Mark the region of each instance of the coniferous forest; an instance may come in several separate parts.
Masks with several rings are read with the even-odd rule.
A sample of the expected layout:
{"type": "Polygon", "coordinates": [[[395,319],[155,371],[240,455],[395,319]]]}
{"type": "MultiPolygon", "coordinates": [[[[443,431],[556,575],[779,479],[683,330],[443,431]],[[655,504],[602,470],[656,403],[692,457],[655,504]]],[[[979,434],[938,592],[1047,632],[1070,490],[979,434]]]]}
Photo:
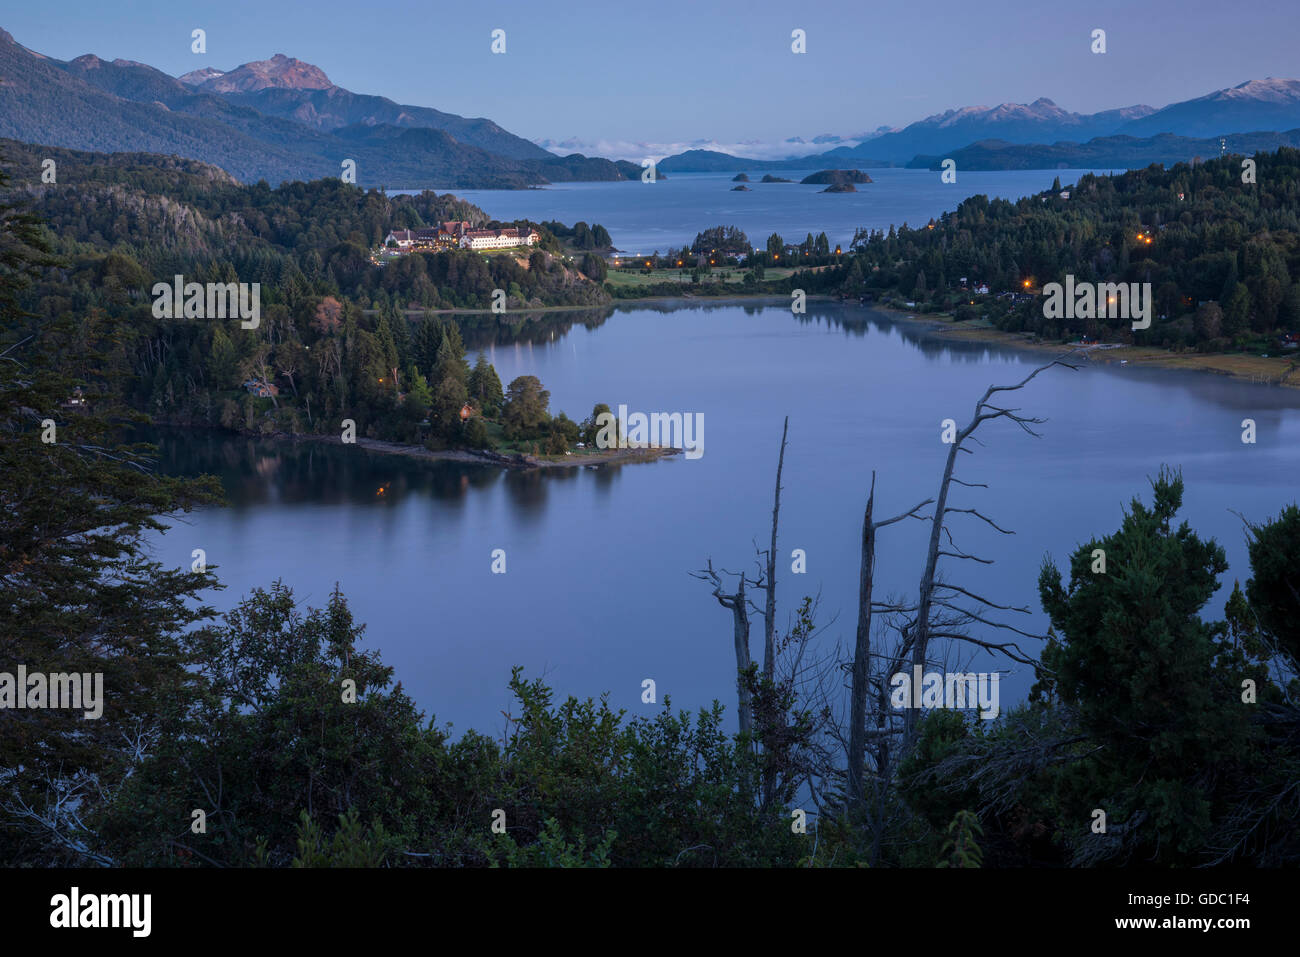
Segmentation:
{"type": "Polygon", "coordinates": [[[574,5],[379,3],[121,5],[74,0],[8,9],[0,33],[0,937],[17,954],[155,939],[166,946],[402,947],[467,930],[506,948],[545,940],[793,949],[862,914],[867,948],[948,951],[1182,931],[1239,948],[1293,929],[1284,874],[1300,867],[1300,103],[1294,4],[1057,6],[1039,3],[574,5]]]}
{"type": "Polygon", "coordinates": [[[889,295],[939,310],[952,309],[958,318],[986,317],[1002,330],[1031,332],[1050,340],[1083,337],[1213,353],[1272,344],[1280,333],[1300,332],[1300,150],[1285,148],[1251,157],[1230,156],[1201,163],[1133,170],[1113,176],[1086,175],[1064,191],[1058,178],[1049,191],[1013,202],[972,195],[951,212],[918,227],[859,232],[841,289],[847,294],[889,295]],[[1038,293],[1049,283],[1063,283],[1068,273],[1078,282],[1151,283],[1155,306],[1150,329],[1135,332],[1120,318],[1046,319],[1038,293]],[[987,283],[992,302],[970,295],[971,287],[987,283]]]}
{"type": "MultiPolygon", "coordinates": [[[[947,710],[895,727],[885,705],[886,670],[865,661],[852,686],[853,728],[867,740],[847,761],[823,703],[804,697],[780,662],[816,630],[816,607],[804,600],[782,633],[768,609],[763,661],[746,664],[712,709],[631,718],[602,699],[557,700],[542,679],[514,671],[505,732],[454,734],[417,709],[377,650],[358,650],[365,630],[339,589],[314,608],[271,580],[217,615],[201,596],[220,583],[214,571],[163,568],[144,547],[146,535],[222,497],[215,481],[161,476],[149,448],[124,440],[121,425],[158,415],[239,429],[280,414],[223,396],[251,373],[282,382],[320,419],[356,413],[370,434],[404,437],[427,415],[452,443],[460,404],[537,403],[541,383],[504,391],[490,366],[470,367],[456,322],[407,316],[405,305],[473,304],[498,283],[521,302],[601,302],[601,288],[563,265],[559,245],[533,252],[529,269],[461,254],[412,255],[381,271],[364,260],[365,245],[393,227],[482,214],[449,196],[387,197],[332,183],[241,187],[194,163],[135,158],[83,169],[84,189],[57,194],[10,182],[3,208],[3,359],[0,363],[0,602],[4,661],[43,661],[56,671],[104,673],[115,706],[93,724],[57,709],[4,712],[0,853],[6,866],[829,866],[844,867],[1293,866],[1300,861],[1300,685],[1300,513],[1294,505],[1248,528],[1250,567],[1219,617],[1207,605],[1227,568],[1222,547],[1183,520],[1183,478],[1165,469],[1134,495],[1120,525],[1090,543],[1063,542],[1038,576],[1037,592],[1052,625],[1032,695],[989,726],[947,710]],[[219,325],[153,319],[144,288],[171,270],[265,282],[263,326],[236,345],[219,325]],[[815,849],[790,823],[811,788],[821,814],[815,849]],[[197,843],[176,808],[206,808],[207,838],[197,843]],[[411,408],[376,380],[405,369],[411,408]],[[1102,834],[1085,826],[1101,793],[1113,825],[1102,834]],[[1126,574],[1093,573],[1096,548],[1126,574]],[[501,808],[513,817],[505,834],[483,826],[501,808]],[[733,695],[743,730],[732,731],[733,695]]],[[[1054,280],[1067,267],[1098,277],[1157,283],[1163,319],[1149,333],[1180,344],[1224,345],[1294,326],[1296,154],[1260,157],[1261,187],[1250,193],[1231,186],[1232,162],[1084,179],[1067,200],[967,201],[933,227],[865,237],[824,283],[839,290],[908,291],[930,303],[942,299],[959,273],[1005,288],[1054,280]],[[1222,316],[1210,329],[1203,300],[1222,299],[1222,316]],[[1127,239],[1140,226],[1157,238],[1140,249],[1127,239]]],[[[863,533],[866,581],[877,549],[869,503],[863,533]]],[[[743,603],[709,567],[719,603],[743,603]]],[[[1041,329],[1043,335],[1116,333],[1118,329],[1041,329]]],[[[907,662],[910,625],[889,653],[907,662]]],[[[1029,321],[1012,308],[999,324],[1029,321]]]]}

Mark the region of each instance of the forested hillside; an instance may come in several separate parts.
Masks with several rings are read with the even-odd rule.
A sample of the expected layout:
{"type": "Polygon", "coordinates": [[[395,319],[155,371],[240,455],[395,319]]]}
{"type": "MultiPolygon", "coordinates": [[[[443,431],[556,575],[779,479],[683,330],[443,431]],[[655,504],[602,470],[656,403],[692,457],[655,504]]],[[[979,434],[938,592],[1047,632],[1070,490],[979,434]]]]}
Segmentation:
{"type": "Polygon", "coordinates": [[[66,320],[90,326],[106,315],[128,319],[115,356],[132,403],[164,420],[262,431],[339,432],[339,419],[351,417],[364,437],[463,444],[458,413],[473,387],[458,329],[449,318],[427,317],[424,310],[489,308],[498,289],[509,312],[554,305],[604,305],[610,297],[561,254],[560,240],[539,224],[540,246],[517,255],[485,255],[469,251],[415,252],[381,266],[371,256],[389,230],[428,226],[447,219],[489,224],[482,210],[447,193],[392,197],[330,179],[271,188],[265,183],[244,186],[216,168],[192,161],[146,154],[92,154],[6,142],[0,147],[14,176],[10,195],[28,203],[46,222],[59,268],[43,273],[23,296],[36,321],[66,320]],[[154,285],[180,275],[188,282],[260,284],[261,323],[254,330],[229,322],[156,318],[154,285]],[[40,182],[43,159],[55,160],[56,183],[40,182]]]}
{"type": "Polygon", "coordinates": [[[1086,175],[1066,193],[1058,183],[1044,193],[1012,202],[979,195],[968,198],[953,212],[921,226],[859,232],[853,244],[854,260],[843,270],[843,293],[901,296],[933,309],[956,310],[960,319],[987,316],[1001,329],[1035,332],[1047,338],[1086,335],[1173,348],[1195,348],[1209,351],[1266,346],[1278,331],[1300,331],[1300,151],[1287,148],[1254,156],[1254,182],[1243,182],[1243,156],[1230,156],[1201,164],[1136,170],[1115,176],[1086,175]],[[1127,319],[1047,320],[1039,293],[1047,283],[1063,283],[1067,274],[1082,282],[1151,283],[1154,299],[1152,328],[1134,333],[1127,319]],[[999,293],[1034,297],[1018,303],[994,298],[999,293]],[[990,296],[972,295],[972,287],[987,282],[990,296]]]}
{"type": "MultiPolygon", "coordinates": [[[[1219,619],[1208,604],[1228,569],[1223,547],[1182,520],[1183,477],[1162,469],[1113,528],[1060,547],[1042,566],[1037,591],[1052,631],[1030,654],[984,637],[997,623],[960,605],[960,595],[1003,609],[930,570],[921,580],[939,610],[924,623],[914,605],[872,600],[872,563],[900,557],[875,531],[913,513],[873,520],[874,487],[863,514],[857,645],[842,677],[806,653],[823,626],[814,596],[766,605],[762,670],[748,658],[750,604],[710,567],[695,576],[737,609],[738,667],[717,692],[738,707],[740,733],[731,733],[724,707],[630,717],[603,699],[558,701],[542,681],[502,670],[514,697],[500,741],[471,730],[457,737],[418,710],[337,589],[310,608],[279,581],[261,582],[220,617],[202,601],[219,582],[214,566],[165,568],[150,556],[162,518],[214,502],[216,483],[162,477],[149,449],[124,442],[118,426],[141,412],[247,429],[337,430],[341,417],[355,417],[359,434],[408,439],[427,415],[433,440],[457,441],[463,402],[502,412],[505,428],[572,436],[576,423],[546,419],[547,392],[524,375],[504,390],[489,364],[468,365],[457,324],[395,311],[408,295],[478,300],[485,283],[513,281],[521,294],[589,296],[600,292],[551,253],[536,249],[524,268],[509,255],[412,254],[389,266],[347,269],[350,252],[387,227],[477,211],[446,195],[393,199],[326,180],[283,188],[245,187],[202,165],[138,156],[85,164],[69,163],[61,185],[33,183],[34,155],[18,156],[25,182],[0,202],[0,656],[109,678],[113,706],[88,724],[66,708],[0,710],[0,863],[10,866],[994,866],[1293,866],[1300,861],[1300,680],[1300,512],[1294,505],[1244,528],[1250,560],[1219,619]],[[1035,672],[1031,698],[984,722],[960,710],[898,710],[889,690],[919,636],[991,649],[1035,672]],[[148,287],[175,267],[199,276],[268,283],[260,323],[154,319],[148,287]],[[285,387],[258,398],[242,387],[248,378],[285,387]],[[52,225],[10,204],[15,195],[48,212],[52,225]],[[189,826],[194,808],[207,815],[203,840],[189,826]],[[1112,571],[1095,573],[1098,548],[1112,571]]],[[[1243,197],[1222,168],[1084,180],[1079,204],[970,202],[937,228],[873,237],[832,282],[856,288],[920,287],[921,258],[938,288],[952,289],[950,268],[1013,287],[1028,268],[1160,275],[1191,284],[1220,257],[1249,327],[1272,292],[1291,295],[1294,168],[1262,157],[1260,175],[1275,186],[1243,197]],[[1120,264],[1130,204],[1142,227],[1170,237],[1120,264]],[[1166,175],[1197,195],[1186,222],[1167,198],[1166,175]]],[[[1036,423],[986,400],[951,455],[984,418],[1036,423]]],[[[939,550],[951,506],[939,509],[931,550],[939,550]]]]}
{"type": "MultiPolygon", "coordinates": [[[[335,87],[327,95],[352,120],[346,125],[324,128],[303,119],[268,90],[269,114],[253,108],[263,100],[255,95],[248,103],[196,89],[145,64],[87,56],[65,63],[26,49],[0,28],[0,137],[94,151],[173,153],[215,164],[246,183],[266,178],[271,184],[339,175],[343,160],[353,160],[359,184],[413,189],[433,184],[456,188],[520,188],[557,181],[625,179],[625,173],[612,161],[579,155],[558,157],[502,130],[493,123],[417,109],[414,116],[380,97],[360,97],[335,87]]],[[[311,113],[311,103],[297,104],[311,113]]]]}

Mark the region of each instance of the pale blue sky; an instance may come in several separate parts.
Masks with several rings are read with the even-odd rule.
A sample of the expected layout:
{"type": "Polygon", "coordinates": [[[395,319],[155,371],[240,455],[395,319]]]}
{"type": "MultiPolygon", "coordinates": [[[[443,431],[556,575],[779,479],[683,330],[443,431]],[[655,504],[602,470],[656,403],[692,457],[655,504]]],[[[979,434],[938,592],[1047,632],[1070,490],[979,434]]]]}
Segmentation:
{"type": "Polygon", "coordinates": [[[1160,106],[1254,78],[1300,76],[1300,5],[1293,0],[1223,3],[1204,0],[1039,0],[881,3],[847,0],[820,3],[720,2],[693,0],[521,2],[517,0],[427,0],[280,2],[274,0],[158,3],[154,0],[72,1],[7,9],[0,24],[31,49],[66,60],[84,53],[143,61],[175,75],[206,65],[226,69],[280,52],[314,63],[345,88],[471,116],[488,116],[513,132],[534,139],[685,141],[706,137],[731,142],[859,132],[884,124],[899,125],[953,107],[1049,97],[1065,108],[1085,112],[1138,103],[1160,106]],[[1088,36],[1094,27],[1107,30],[1108,53],[1092,55],[1088,36]],[[490,53],[490,32],[497,27],[507,30],[507,55],[490,53]],[[792,54],[789,35],[795,27],[807,31],[807,54],[792,54]],[[208,54],[190,52],[190,30],[207,30],[208,54]]]}

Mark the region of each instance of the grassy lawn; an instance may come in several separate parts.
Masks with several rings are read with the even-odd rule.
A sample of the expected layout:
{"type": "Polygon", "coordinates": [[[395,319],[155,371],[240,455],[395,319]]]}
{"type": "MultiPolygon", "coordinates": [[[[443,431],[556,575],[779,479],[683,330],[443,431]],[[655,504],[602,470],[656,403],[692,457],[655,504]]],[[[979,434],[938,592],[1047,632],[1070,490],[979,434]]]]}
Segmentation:
{"type": "MultiPolygon", "coordinates": [[[[1118,349],[1103,351],[1095,354],[1095,361],[1108,362],[1124,361],[1128,363],[1188,370],[1208,370],[1252,381],[1300,386],[1300,356],[1293,352],[1264,355],[1258,352],[1198,353],[1193,351],[1173,352],[1150,346],[1125,345],[1118,349]]],[[[1012,334],[999,331],[987,320],[954,322],[951,313],[924,314],[924,319],[941,319],[976,340],[991,342],[1005,341],[1009,337],[1024,337],[1029,334],[1012,334]]],[[[1041,340],[1036,345],[1042,349],[1067,348],[1073,340],[1041,340]]]]}
{"type": "Polygon", "coordinates": [[[540,456],[545,457],[544,451],[546,438],[506,440],[501,422],[484,419],[490,450],[504,454],[533,454],[533,446],[535,445],[540,456]]]}
{"type": "MultiPolygon", "coordinates": [[[[483,249],[473,251],[485,256],[496,256],[505,255],[521,257],[527,259],[529,255],[540,247],[519,246],[497,249],[483,249]]],[[[396,252],[386,249],[377,253],[377,258],[382,262],[388,262],[410,255],[412,252],[396,252]]],[[[414,251],[426,253],[448,252],[453,250],[442,248],[425,248],[414,251]]]]}
{"type": "Polygon", "coordinates": [[[953,313],[944,312],[940,313],[928,313],[922,314],[928,319],[936,319],[961,328],[972,329],[994,329],[995,327],[991,319],[984,317],[980,317],[958,320],[953,313]]]}
{"type": "MultiPolygon", "coordinates": [[[[616,287],[638,287],[670,282],[676,282],[686,287],[692,285],[690,278],[690,270],[666,269],[657,269],[647,273],[639,271],[628,271],[610,268],[606,280],[616,287]]],[[[725,270],[716,266],[712,274],[701,277],[701,282],[722,282],[721,273],[725,271],[731,273],[725,282],[740,285],[747,270],[736,267],[729,267],[725,270]]],[[[763,280],[775,280],[788,278],[795,270],[788,268],[766,268],[763,280]]]]}
{"type": "Polygon", "coordinates": [[[1262,356],[1243,353],[1213,354],[1181,353],[1169,353],[1159,350],[1133,347],[1124,354],[1130,361],[1161,365],[1176,368],[1210,369],[1249,379],[1290,382],[1296,377],[1295,356],[1262,356]]]}
{"type": "Polygon", "coordinates": [[[490,450],[502,454],[519,454],[534,455],[533,449],[536,445],[538,458],[552,460],[561,460],[569,457],[576,459],[588,458],[598,460],[603,457],[602,451],[594,448],[570,448],[570,456],[562,454],[547,454],[545,450],[546,438],[505,440],[502,425],[497,421],[484,420],[487,430],[490,450]]]}

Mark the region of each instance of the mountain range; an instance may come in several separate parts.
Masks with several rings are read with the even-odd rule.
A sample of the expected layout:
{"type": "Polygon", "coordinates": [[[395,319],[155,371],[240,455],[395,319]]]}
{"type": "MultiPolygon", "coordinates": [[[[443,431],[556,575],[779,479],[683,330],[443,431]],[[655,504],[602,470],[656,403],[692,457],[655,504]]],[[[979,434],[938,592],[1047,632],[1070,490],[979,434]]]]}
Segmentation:
{"type": "MultiPolygon", "coordinates": [[[[690,150],[666,158],[657,165],[668,172],[729,172],[771,168],[800,169],[852,165],[864,168],[902,165],[929,167],[935,156],[948,157],[977,146],[981,164],[1006,163],[959,168],[1033,168],[1032,162],[1088,167],[1082,158],[1102,153],[1117,161],[1116,167],[1149,165],[1145,157],[1159,155],[1174,163],[1207,152],[1196,140],[1234,134],[1293,130],[1300,126],[1300,79],[1259,79],[1158,109],[1143,104],[1090,114],[1070,113],[1045,97],[1028,104],[1005,103],[992,107],[972,106],[932,115],[895,131],[888,131],[853,146],[840,146],[828,151],[781,160],[755,160],[716,151],[690,150]],[[1111,141],[1095,146],[1099,138],[1111,141]]],[[[972,161],[977,153],[965,153],[972,161]]]]}
{"type": "Polygon", "coordinates": [[[327,133],[356,124],[368,126],[389,125],[400,128],[423,128],[443,130],[460,142],[515,159],[553,161],[556,155],[484,118],[471,119],[425,107],[398,104],[388,98],[354,93],[332,84],[320,68],[280,53],[268,60],[247,63],[227,73],[208,68],[182,75],[178,82],[198,92],[220,95],[230,103],[253,108],[264,115],[288,119],[327,133]]]}
{"type": "MultiPolygon", "coordinates": [[[[28,50],[0,29],[0,136],[25,142],[103,152],[129,151],[179,155],[217,165],[243,181],[305,180],[340,175],[345,160],[353,160],[359,185],[398,188],[522,188],[551,182],[634,179],[640,176],[640,164],[574,153],[562,157],[483,118],[471,118],[337,87],[319,67],[283,54],[224,70],[208,67],[175,78],[142,62],[85,55],[65,62],[28,50]]],[[[1300,126],[1300,79],[1254,80],[1158,109],[1142,104],[1088,114],[1067,111],[1049,99],[947,110],[898,129],[882,128],[849,140],[828,134],[816,137],[808,145],[834,148],[786,159],[759,159],[711,149],[688,149],[660,160],[659,172],[727,172],[811,168],[929,167],[950,156],[966,169],[1144,166],[1215,154],[1215,138],[1283,145],[1300,126]]]]}
{"type": "Polygon", "coordinates": [[[1281,147],[1300,147],[1300,128],[1282,132],[1259,132],[1231,134],[1221,137],[1197,138],[1165,133],[1149,137],[1115,136],[1094,138],[1084,143],[1060,142],[1053,144],[1014,144],[999,140],[984,140],[940,155],[916,156],[906,168],[940,170],[943,159],[952,158],[959,170],[1056,169],[1130,169],[1159,164],[1167,167],[1197,158],[1208,159],[1219,156],[1221,151],[1241,155],[1275,151],[1281,147]]]}
{"type": "Polygon", "coordinates": [[[886,162],[903,163],[919,154],[944,151],[989,138],[996,138],[1013,143],[1037,143],[1064,140],[1078,141],[1116,133],[1128,122],[1156,112],[1152,107],[1141,105],[1089,114],[1068,112],[1044,96],[1029,104],[1004,103],[991,108],[978,106],[946,111],[913,123],[896,132],[887,133],[857,147],[841,147],[831,151],[832,155],[853,156],[860,150],[867,150],[872,157],[886,162]]]}
{"type": "Polygon", "coordinates": [[[86,55],[65,62],[30,51],[0,29],[0,136],[32,143],[103,152],[136,151],[180,155],[217,165],[244,181],[306,180],[340,175],[344,160],[354,160],[358,184],[394,187],[517,188],[560,181],[624,179],[630,170],[608,160],[577,155],[559,157],[485,119],[471,119],[426,108],[401,105],[385,98],[355,94],[332,84],[319,68],[282,55],[224,72],[209,70],[178,79],[145,64],[86,55]]]}

